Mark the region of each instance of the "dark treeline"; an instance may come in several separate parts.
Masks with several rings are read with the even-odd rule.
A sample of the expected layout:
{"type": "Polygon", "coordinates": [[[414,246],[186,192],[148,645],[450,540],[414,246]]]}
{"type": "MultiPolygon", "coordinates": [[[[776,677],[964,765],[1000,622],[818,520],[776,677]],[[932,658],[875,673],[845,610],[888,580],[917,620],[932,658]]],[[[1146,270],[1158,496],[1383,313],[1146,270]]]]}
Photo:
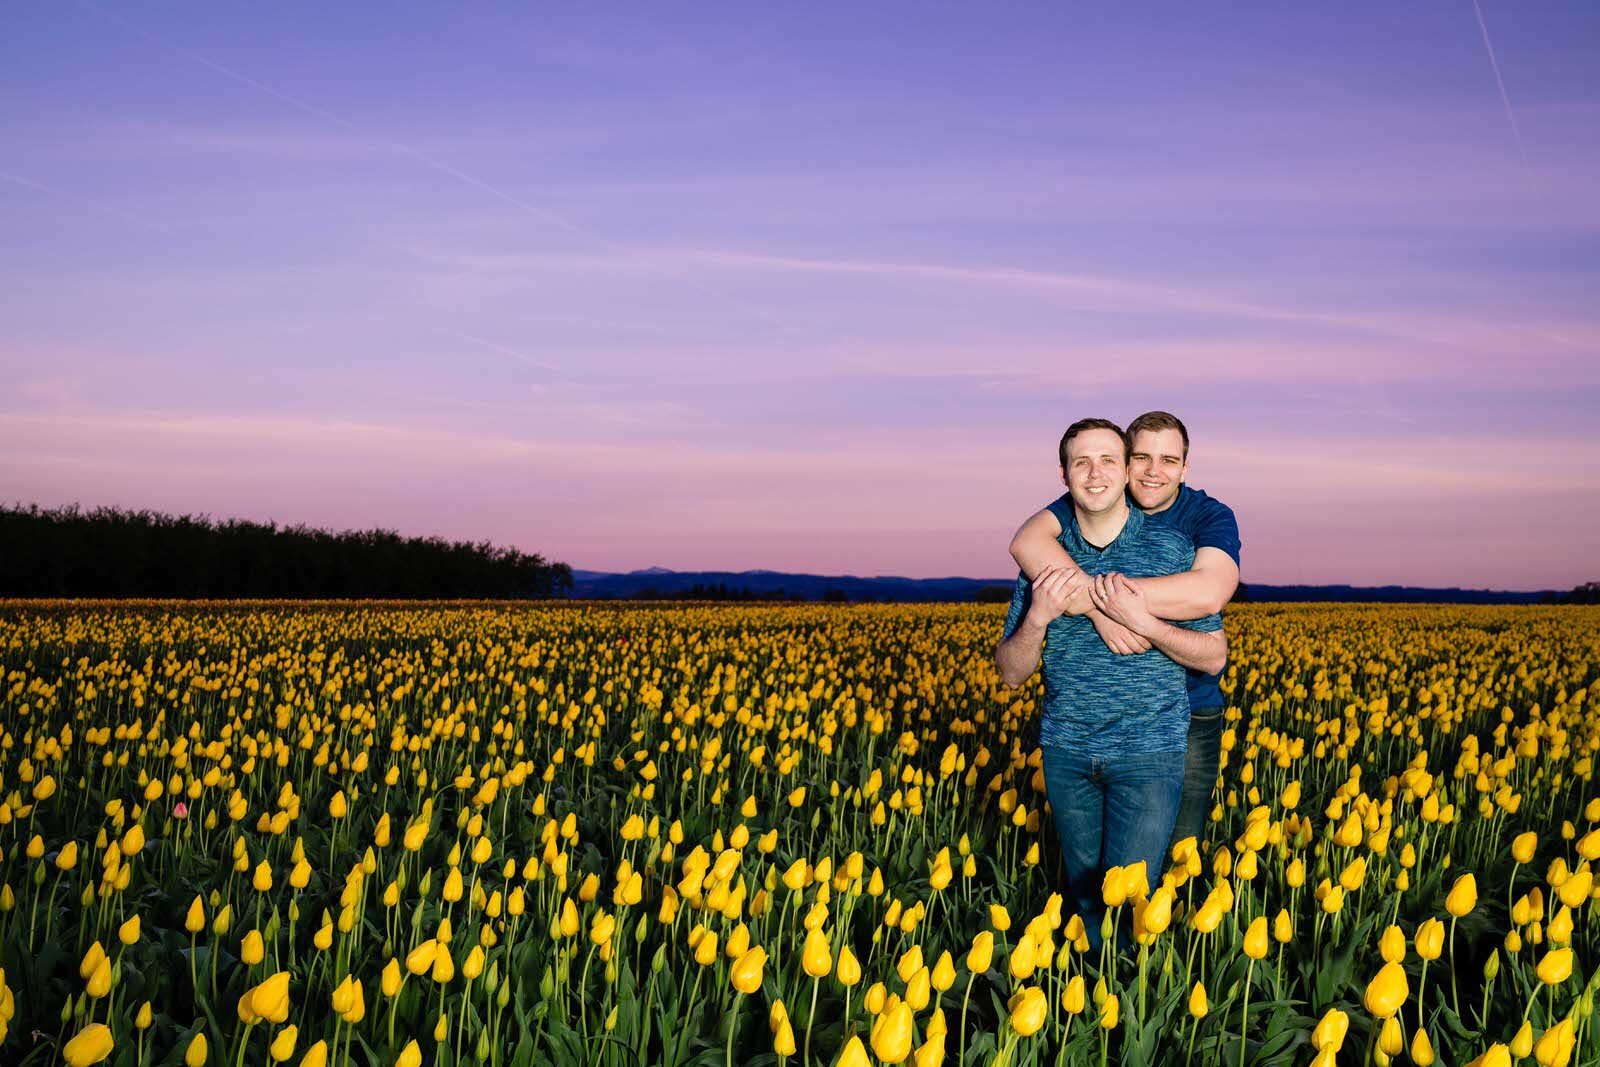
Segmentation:
{"type": "Polygon", "coordinates": [[[139,511],[0,505],[0,597],[304,598],[540,598],[567,595],[573,584],[569,565],[489,543],[452,542],[436,537],[406,537],[385,529],[336,532],[314,528],[139,511]]]}

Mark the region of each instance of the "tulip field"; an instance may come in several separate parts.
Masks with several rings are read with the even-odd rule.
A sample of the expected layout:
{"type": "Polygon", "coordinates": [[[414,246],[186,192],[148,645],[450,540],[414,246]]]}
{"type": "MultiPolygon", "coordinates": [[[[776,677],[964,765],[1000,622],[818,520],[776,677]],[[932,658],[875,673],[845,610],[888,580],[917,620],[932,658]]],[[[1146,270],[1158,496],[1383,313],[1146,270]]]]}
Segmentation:
{"type": "Polygon", "coordinates": [[[1600,953],[1600,608],[1250,604],[1230,610],[1223,769],[1204,839],[1178,843],[1168,870],[1111,869],[1103,889],[1129,943],[1096,951],[1063,897],[1036,743],[1040,682],[1006,690],[992,662],[1004,610],[994,605],[430,605],[0,602],[0,1064],[399,1065],[981,1064],[1600,1064],[1594,1002],[1600,953]]]}

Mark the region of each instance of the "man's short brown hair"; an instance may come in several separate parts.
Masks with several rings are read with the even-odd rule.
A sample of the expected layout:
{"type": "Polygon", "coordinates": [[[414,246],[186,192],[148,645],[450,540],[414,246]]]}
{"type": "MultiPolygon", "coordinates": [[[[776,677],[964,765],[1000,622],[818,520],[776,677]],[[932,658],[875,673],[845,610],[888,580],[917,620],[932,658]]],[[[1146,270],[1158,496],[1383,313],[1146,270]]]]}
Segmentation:
{"type": "Polygon", "coordinates": [[[1131,449],[1129,434],[1125,432],[1115,423],[1109,420],[1097,418],[1086,418],[1078,421],[1069,426],[1061,438],[1058,451],[1061,466],[1065,468],[1069,466],[1068,455],[1068,445],[1071,440],[1082,432],[1095,429],[1109,430],[1117,434],[1124,444],[1124,459],[1125,465],[1129,462],[1131,449]]]}
{"type": "Polygon", "coordinates": [[[1126,434],[1130,442],[1139,432],[1147,431],[1156,432],[1167,430],[1175,430],[1179,432],[1183,443],[1183,457],[1186,461],[1189,445],[1189,437],[1185,426],[1182,421],[1172,414],[1162,411],[1152,411],[1140,415],[1130,423],[1126,434]]]}

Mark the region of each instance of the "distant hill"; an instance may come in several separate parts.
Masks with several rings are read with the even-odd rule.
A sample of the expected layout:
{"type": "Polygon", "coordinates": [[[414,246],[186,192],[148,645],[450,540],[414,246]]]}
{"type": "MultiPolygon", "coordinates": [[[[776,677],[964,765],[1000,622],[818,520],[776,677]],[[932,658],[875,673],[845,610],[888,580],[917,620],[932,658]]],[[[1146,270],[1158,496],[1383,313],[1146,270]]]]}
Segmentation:
{"type": "MultiPolygon", "coordinates": [[[[1006,599],[1014,579],[1007,578],[986,579],[963,577],[920,579],[892,576],[815,575],[758,570],[735,572],[681,572],[656,567],[624,573],[572,570],[574,599],[715,599],[719,600],[786,599],[813,601],[941,602],[1006,599]]],[[[1361,587],[1346,585],[1265,585],[1249,583],[1245,592],[1248,600],[1258,602],[1302,602],[1357,601],[1417,603],[1529,604],[1551,601],[1556,591],[1525,592],[1400,586],[1361,587]]]]}

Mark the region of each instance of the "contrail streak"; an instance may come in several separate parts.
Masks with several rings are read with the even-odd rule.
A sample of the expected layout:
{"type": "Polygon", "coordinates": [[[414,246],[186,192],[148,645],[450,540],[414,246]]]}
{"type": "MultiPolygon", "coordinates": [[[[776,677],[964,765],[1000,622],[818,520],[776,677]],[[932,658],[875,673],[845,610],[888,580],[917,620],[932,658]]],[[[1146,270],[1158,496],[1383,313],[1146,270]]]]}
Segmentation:
{"type": "Polygon", "coordinates": [[[1491,67],[1495,78],[1507,117],[1511,126],[1523,165],[1530,179],[1534,178],[1533,173],[1525,148],[1518,121],[1505,86],[1479,0],[1473,0],[1473,6],[1491,67]]]}
{"type": "Polygon", "coordinates": [[[102,213],[113,216],[140,227],[161,233],[174,233],[170,228],[106,204],[90,197],[53,187],[13,173],[0,171],[0,180],[25,188],[48,195],[77,201],[102,213]]]}
{"type": "Polygon", "coordinates": [[[564,376],[562,369],[556,365],[529,355],[521,351],[488,339],[467,332],[453,331],[455,337],[497,352],[525,363],[564,376]]]}

